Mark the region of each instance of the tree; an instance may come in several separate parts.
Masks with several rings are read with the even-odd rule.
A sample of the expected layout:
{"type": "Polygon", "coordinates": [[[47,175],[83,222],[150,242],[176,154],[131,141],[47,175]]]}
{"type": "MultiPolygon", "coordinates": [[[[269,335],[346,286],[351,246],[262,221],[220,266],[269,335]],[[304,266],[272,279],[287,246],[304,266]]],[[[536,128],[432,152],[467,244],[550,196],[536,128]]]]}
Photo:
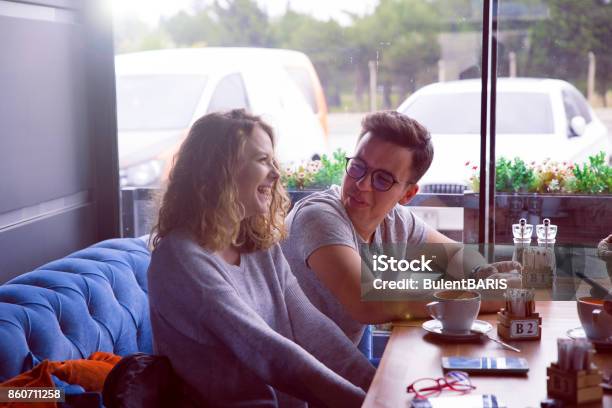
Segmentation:
{"type": "Polygon", "coordinates": [[[126,17],[116,22],[114,28],[114,47],[117,53],[140,51],[147,49],[172,47],[172,40],[164,31],[158,28],[152,28],[144,22],[134,17],[126,17]]]}
{"type": "Polygon", "coordinates": [[[177,45],[182,46],[207,45],[217,45],[221,42],[219,25],[211,15],[211,7],[198,9],[194,14],[189,14],[183,11],[161,22],[161,26],[167,31],[177,45]]]}
{"type": "Polygon", "coordinates": [[[355,22],[354,28],[349,31],[352,37],[356,58],[359,64],[357,78],[362,82],[357,89],[362,89],[367,86],[368,75],[364,75],[364,69],[367,69],[367,62],[371,60],[377,61],[378,75],[383,86],[383,99],[386,108],[390,107],[390,94],[393,85],[399,86],[402,94],[415,89],[419,78],[434,67],[440,56],[440,49],[437,38],[440,26],[439,17],[436,10],[431,3],[420,0],[381,0],[373,14],[361,18],[355,22]]]}
{"type": "Polygon", "coordinates": [[[260,9],[254,0],[227,0],[224,2],[217,0],[213,5],[212,12],[219,26],[219,31],[220,45],[227,46],[256,46],[263,47],[271,45],[268,17],[266,13],[260,9]]]}
{"type": "Polygon", "coordinates": [[[597,56],[597,66],[596,77],[597,91],[604,96],[612,84],[612,4],[607,4],[598,0],[548,0],[550,18],[535,25],[530,34],[531,46],[527,64],[528,75],[537,76],[556,77],[584,84],[587,73],[587,55],[590,50],[597,56]]]}
{"type": "MultiPolygon", "coordinates": [[[[441,11],[448,2],[456,9],[470,0],[381,0],[373,13],[365,16],[352,16],[352,24],[345,28],[334,20],[322,21],[306,14],[299,13],[288,8],[284,15],[272,20],[259,8],[254,0],[218,0],[212,4],[205,0],[193,0],[192,13],[181,12],[161,22],[160,33],[167,33],[177,46],[243,46],[280,47],[302,51],[310,57],[319,75],[332,105],[339,105],[341,90],[354,90],[359,102],[369,83],[368,61],[378,60],[379,78],[384,90],[385,106],[391,107],[390,95],[393,86],[403,93],[416,88],[417,82],[430,82],[437,72],[436,64],[440,54],[437,35],[440,29],[441,11]]],[[[148,40],[147,48],[161,43],[165,37],[158,33],[148,40]]]]}
{"type": "Polygon", "coordinates": [[[340,98],[340,90],[347,82],[343,70],[345,63],[344,43],[345,39],[345,31],[335,20],[321,21],[308,15],[289,10],[282,16],[271,23],[271,28],[273,44],[278,47],[296,50],[303,52],[310,58],[321,80],[323,86],[331,104],[338,105],[340,98]]]}

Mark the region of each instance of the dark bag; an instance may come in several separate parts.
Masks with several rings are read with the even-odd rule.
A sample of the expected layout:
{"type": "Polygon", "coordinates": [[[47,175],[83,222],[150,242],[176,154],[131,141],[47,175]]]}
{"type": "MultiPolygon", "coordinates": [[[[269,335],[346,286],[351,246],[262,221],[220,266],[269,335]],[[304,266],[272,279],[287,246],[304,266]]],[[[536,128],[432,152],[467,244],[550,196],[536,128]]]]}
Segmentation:
{"type": "Polygon", "coordinates": [[[189,398],[193,395],[186,391],[186,385],[174,371],[168,358],[164,356],[151,355],[143,353],[137,353],[125,357],[112,369],[105,381],[103,391],[103,401],[106,408],[143,408],[182,407],[189,408],[199,406],[189,398]]]}

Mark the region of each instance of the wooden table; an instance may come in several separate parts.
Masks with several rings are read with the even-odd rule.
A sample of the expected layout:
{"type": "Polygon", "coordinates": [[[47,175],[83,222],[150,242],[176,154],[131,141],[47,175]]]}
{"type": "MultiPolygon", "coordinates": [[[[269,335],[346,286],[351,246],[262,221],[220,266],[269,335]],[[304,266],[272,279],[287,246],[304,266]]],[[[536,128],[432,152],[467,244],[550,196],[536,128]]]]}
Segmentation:
{"type": "MultiPolygon", "coordinates": [[[[375,377],[366,397],[364,407],[409,407],[413,395],[406,393],[406,387],[417,378],[442,376],[441,360],[443,356],[461,355],[466,356],[516,356],[528,359],[530,369],[527,376],[471,376],[472,382],[477,388],[472,393],[485,394],[494,394],[510,408],[539,407],[540,401],[546,399],[546,368],[557,359],[557,351],[556,338],[567,337],[566,331],[580,325],[574,301],[556,301],[554,302],[537,302],[536,310],[542,317],[542,339],[538,341],[515,341],[509,343],[523,350],[519,353],[505,349],[493,342],[477,343],[454,343],[442,342],[433,338],[420,327],[423,321],[404,322],[395,324],[392,334],[375,377]]],[[[612,353],[596,353],[594,360],[598,367],[606,374],[612,374],[612,353]]],[[[496,337],[496,314],[480,315],[479,319],[488,321],[494,326],[490,334],[496,337]]],[[[603,407],[612,408],[612,394],[604,394],[603,407]]],[[[587,405],[589,407],[601,407],[600,403],[587,405]]]]}

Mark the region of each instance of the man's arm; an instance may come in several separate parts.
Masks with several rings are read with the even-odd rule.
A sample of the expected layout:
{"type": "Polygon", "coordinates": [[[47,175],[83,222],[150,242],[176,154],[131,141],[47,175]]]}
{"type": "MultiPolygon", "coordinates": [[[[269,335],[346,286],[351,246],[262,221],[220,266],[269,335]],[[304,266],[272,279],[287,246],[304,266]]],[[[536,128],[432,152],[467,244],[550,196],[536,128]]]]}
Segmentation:
{"type": "Polygon", "coordinates": [[[446,272],[450,276],[456,279],[468,277],[472,270],[476,267],[487,263],[483,256],[478,251],[465,251],[462,244],[447,237],[438,231],[426,225],[425,244],[439,244],[443,245],[447,255],[448,263],[446,272]]]}
{"type": "Polygon", "coordinates": [[[408,301],[404,302],[390,301],[361,301],[361,259],[357,251],[350,247],[339,245],[330,245],[321,247],[313,252],[307,260],[307,264],[344,307],[355,320],[365,324],[373,324],[414,317],[428,317],[425,307],[426,302],[418,301],[408,301]]]}
{"type": "Polygon", "coordinates": [[[504,261],[488,264],[486,260],[478,251],[470,249],[465,249],[464,245],[447,237],[436,230],[427,226],[426,229],[426,244],[443,244],[449,260],[447,272],[450,276],[457,278],[471,277],[482,278],[516,278],[517,274],[522,268],[519,262],[511,261],[504,261]],[[474,276],[470,276],[475,267],[481,267],[474,276]]]}
{"type": "MultiPolygon", "coordinates": [[[[444,244],[449,261],[447,269],[447,273],[451,276],[457,278],[461,278],[469,276],[476,266],[481,268],[472,277],[480,279],[505,279],[510,287],[521,287],[521,277],[519,273],[521,269],[520,263],[512,261],[496,262],[491,264],[487,264],[486,260],[478,251],[472,250],[465,250],[463,245],[447,237],[436,230],[427,226],[426,235],[426,243],[433,244],[444,244]]],[[[497,300],[487,300],[482,302],[481,307],[481,312],[488,313],[496,312],[504,306],[505,302],[501,298],[497,300]]]]}

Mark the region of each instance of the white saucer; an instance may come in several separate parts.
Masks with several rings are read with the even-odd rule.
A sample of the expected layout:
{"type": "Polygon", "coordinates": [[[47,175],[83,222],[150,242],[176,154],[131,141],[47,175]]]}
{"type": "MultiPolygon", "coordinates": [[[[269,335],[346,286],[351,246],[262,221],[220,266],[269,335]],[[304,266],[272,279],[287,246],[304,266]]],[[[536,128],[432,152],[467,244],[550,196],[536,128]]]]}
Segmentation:
{"type": "MultiPolygon", "coordinates": [[[[605,350],[612,350],[612,338],[608,338],[607,340],[598,340],[588,339],[593,345],[596,349],[605,350]]],[[[577,327],[566,331],[569,338],[576,339],[587,339],[586,333],[582,327],[577,327]]]]}
{"type": "Polygon", "coordinates": [[[442,338],[457,340],[468,340],[479,339],[483,334],[487,333],[492,329],[492,325],[486,321],[476,320],[473,323],[470,331],[461,333],[453,332],[446,332],[442,330],[442,323],[438,320],[435,319],[424,322],[422,328],[433,335],[442,338]]]}

